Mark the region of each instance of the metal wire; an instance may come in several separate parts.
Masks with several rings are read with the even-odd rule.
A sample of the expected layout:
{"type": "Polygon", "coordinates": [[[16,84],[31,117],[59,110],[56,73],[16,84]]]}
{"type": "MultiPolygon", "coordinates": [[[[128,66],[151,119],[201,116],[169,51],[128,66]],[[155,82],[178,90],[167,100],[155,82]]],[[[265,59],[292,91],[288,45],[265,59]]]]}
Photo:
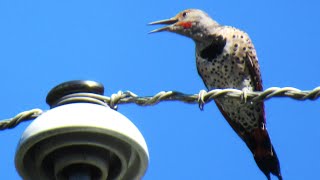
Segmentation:
{"type": "Polygon", "coordinates": [[[0,123],[0,130],[9,129],[16,127],[18,124],[24,121],[32,120],[36,118],[44,112],[40,109],[33,109],[31,110],[22,112],[18,114],[14,117],[9,119],[2,120],[0,123]]]}
{"type": "MultiPolygon", "coordinates": [[[[269,88],[264,91],[260,92],[251,92],[234,89],[216,89],[209,91],[202,90],[197,94],[185,94],[180,92],[174,91],[162,91],[152,96],[147,96],[141,97],[129,91],[124,92],[120,91],[117,94],[113,94],[109,97],[96,94],[88,93],[76,93],[68,95],[63,97],[63,100],[68,101],[68,103],[76,102],[80,99],[87,99],[88,102],[99,104],[96,100],[102,101],[101,104],[107,103],[111,108],[116,109],[118,104],[126,104],[133,103],[141,106],[154,105],[162,101],[179,101],[191,104],[198,104],[201,109],[203,105],[214,99],[221,98],[234,98],[239,99],[239,101],[247,102],[251,102],[264,101],[274,97],[288,97],[297,100],[315,100],[320,97],[320,86],[308,91],[304,91],[291,87],[283,87],[285,88],[273,87],[269,88]]],[[[43,113],[43,111],[39,109],[35,109],[23,112],[22,112],[12,118],[0,121],[0,130],[9,129],[13,128],[22,122],[34,119],[43,113]]]]}

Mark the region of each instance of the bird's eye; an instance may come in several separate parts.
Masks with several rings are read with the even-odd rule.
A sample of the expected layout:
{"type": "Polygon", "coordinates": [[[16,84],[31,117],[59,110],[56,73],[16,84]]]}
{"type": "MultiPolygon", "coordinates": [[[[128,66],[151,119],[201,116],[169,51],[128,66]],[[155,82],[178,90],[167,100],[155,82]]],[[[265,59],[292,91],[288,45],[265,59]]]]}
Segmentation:
{"type": "Polygon", "coordinates": [[[182,16],[185,17],[186,17],[187,13],[188,12],[183,12],[182,16]]]}

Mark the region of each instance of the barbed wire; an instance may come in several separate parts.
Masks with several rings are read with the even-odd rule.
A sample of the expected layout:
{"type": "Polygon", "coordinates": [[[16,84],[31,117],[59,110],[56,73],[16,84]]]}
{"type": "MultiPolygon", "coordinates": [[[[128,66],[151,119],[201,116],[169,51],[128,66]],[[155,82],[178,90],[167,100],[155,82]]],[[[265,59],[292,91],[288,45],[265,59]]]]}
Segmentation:
{"type": "MultiPolygon", "coordinates": [[[[82,101],[96,103],[108,106],[116,110],[118,104],[128,104],[132,103],[136,104],[140,106],[155,105],[162,101],[179,101],[191,104],[199,104],[199,107],[202,108],[204,104],[208,103],[214,99],[221,98],[233,98],[238,99],[243,102],[255,102],[264,101],[274,97],[288,97],[297,100],[316,100],[320,95],[320,85],[312,90],[308,91],[303,91],[296,88],[290,87],[278,88],[280,87],[272,87],[260,92],[251,92],[234,89],[216,89],[209,91],[202,90],[197,94],[187,94],[176,91],[162,91],[152,96],[139,96],[134,93],[130,91],[123,92],[121,91],[115,94],[112,94],[110,97],[96,94],[88,93],[76,93],[65,96],[59,100],[56,106],[63,104],[82,101]],[[99,102],[96,100],[100,100],[99,102]]],[[[33,109],[31,110],[22,112],[12,118],[0,121],[0,130],[9,129],[16,127],[19,123],[37,118],[40,115],[45,112],[40,109],[33,109]]]]}

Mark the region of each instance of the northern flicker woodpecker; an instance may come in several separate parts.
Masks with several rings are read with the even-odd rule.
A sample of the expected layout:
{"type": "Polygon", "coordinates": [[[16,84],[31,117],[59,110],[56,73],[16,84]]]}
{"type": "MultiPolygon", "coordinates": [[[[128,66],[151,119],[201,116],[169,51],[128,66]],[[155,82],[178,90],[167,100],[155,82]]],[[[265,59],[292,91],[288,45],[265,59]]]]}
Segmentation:
{"type": "MultiPolygon", "coordinates": [[[[152,33],[166,31],[173,32],[190,38],[194,40],[196,47],[196,60],[197,70],[208,90],[219,88],[232,88],[247,91],[263,91],[261,76],[256,51],[249,37],[245,32],[233,27],[220,25],[212,19],[203,11],[196,9],[188,9],[179,13],[175,16],[169,19],[152,22],[150,25],[163,24],[168,25],[150,32],[152,33]]],[[[251,102],[243,103],[238,100],[229,98],[221,98],[214,101],[224,117],[233,129],[246,144],[252,153],[257,164],[260,169],[266,176],[270,180],[270,173],[274,174],[280,180],[282,179],[279,162],[266,128],[265,111],[263,102],[251,102]]]]}

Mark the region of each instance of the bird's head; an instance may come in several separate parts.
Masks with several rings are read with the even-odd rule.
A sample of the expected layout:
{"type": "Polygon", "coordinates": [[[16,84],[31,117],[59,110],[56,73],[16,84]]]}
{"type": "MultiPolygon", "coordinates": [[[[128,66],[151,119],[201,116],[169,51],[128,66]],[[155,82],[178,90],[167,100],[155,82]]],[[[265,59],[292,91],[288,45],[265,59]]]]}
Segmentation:
{"type": "Polygon", "coordinates": [[[173,32],[186,36],[187,36],[195,40],[200,39],[207,35],[208,35],[212,32],[215,27],[219,26],[219,24],[208,16],[206,13],[201,10],[197,9],[188,9],[179,13],[175,16],[169,19],[162,20],[149,23],[149,25],[165,24],[166,26],[154,30],[149,33],[152,33],[166,31],[173,32]]]}

